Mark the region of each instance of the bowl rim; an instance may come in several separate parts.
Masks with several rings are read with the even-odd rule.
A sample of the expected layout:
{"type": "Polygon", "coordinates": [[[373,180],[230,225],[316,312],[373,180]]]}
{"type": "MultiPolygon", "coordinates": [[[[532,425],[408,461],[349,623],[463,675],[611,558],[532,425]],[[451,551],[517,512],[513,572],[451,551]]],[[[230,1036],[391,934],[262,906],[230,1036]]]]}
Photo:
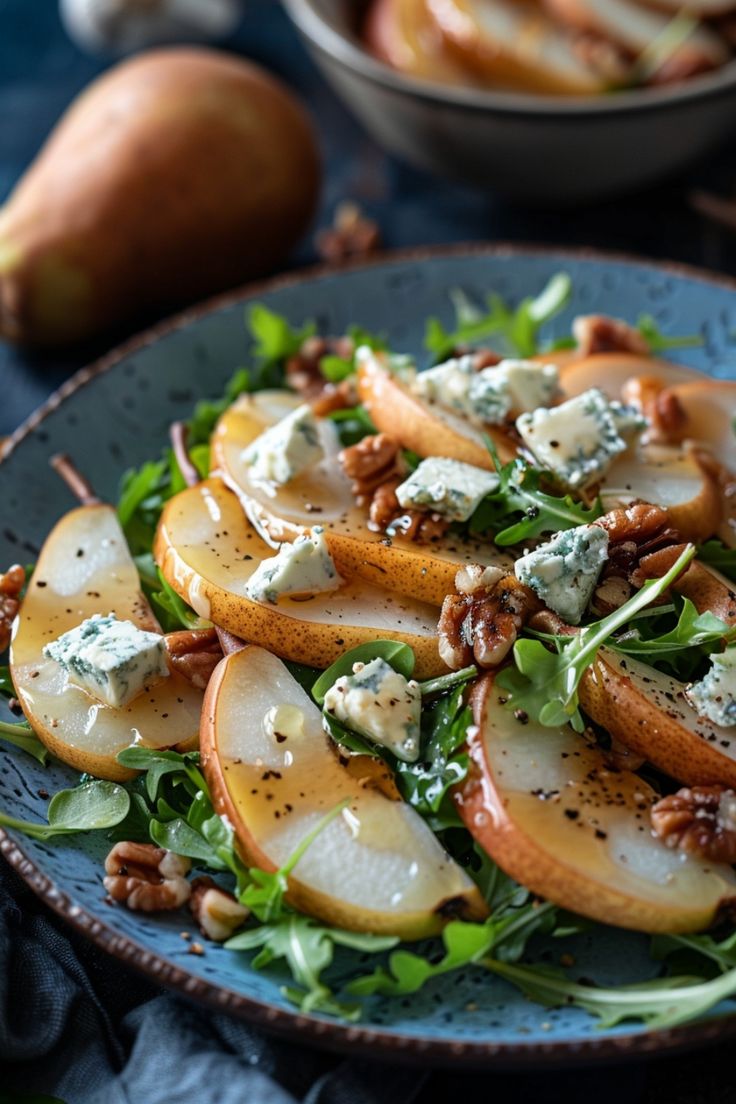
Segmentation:
{"type": "Polygon", "coordinates": [[[408,95],[427,103],[482,113],[492,113],[539,117],[553,117],[561,121],[600,116],[607,118],[635,113],[661,113],[678,106],[715,98],[736,90],[736,57],[716,70],[673,85],[619,92],[610,96],[558,97],[436,84],[432,82],[400,73],[374,57],[333,26],[319,11],[315,0],[284,0],[284,6],[303,36],[316,48],[346,69],[390,90],[408,95]]]}
{"type": "MultiPolygon", "coordinates": [[[[34,862],[12,835],[0,828],[0,853],[33,892],[69,925],[107,953],[148,978],[214,1010],[232,1014],[268,1032],[336,1052],[357,1054],[396,1063],[449,1068],[530,1070],[581,1067],[681,1053],[736,1037],[736,1012],[662,1030],[643,1030],[598,1037],[590,1036],[544,1042],[499,1042],[435,1039],[389,1031],[367,1024],[347,1024],[282,1008],[194,974],[121,932],[75,902],[34,862]]],[[[709,284],[736,294],[736,278],[687,264],[620,252],[542,244],[499,242],[468,242],[388,251],[340,265],[321,264],[254,282],[212,297],[158,323],[130,339],[70,377],[0,445],[0,466],[42,424],[43,420],[88,383],[136,353],[203,318],[263,294],[337,274],[369,269],[378,266],[466,256],[527,257],[551,256],[561,260],[627,264],[709,284]]]]}

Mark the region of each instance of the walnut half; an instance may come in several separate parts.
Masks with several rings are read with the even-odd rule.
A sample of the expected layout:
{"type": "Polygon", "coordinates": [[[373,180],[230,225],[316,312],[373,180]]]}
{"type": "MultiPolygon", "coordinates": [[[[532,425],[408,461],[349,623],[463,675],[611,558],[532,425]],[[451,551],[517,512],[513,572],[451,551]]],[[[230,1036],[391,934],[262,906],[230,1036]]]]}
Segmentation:
{"type": "Polygon", "coordinates": [[[206,876],[194,878],[191,884],[190,910],[203,935],[215,942],[225,942],[249,918],[250,910],[238,902],[234,895],[218,886],[214,880],[206,876]]]}
{"type": "Polygon", "coordinates": [[[25,570],[21,565],[15,564],[0,576],[0,651],[4,651],[9,646],[13,622],[20,608],[20,594],[25,583],[25,570]]]}
{"type": "Polygon", "coordinates": [[[532,590],[521,583],[512,575],[505,575],[496,569],[472,565],[461,569],[456,576],[457,594],[447,596],[444,600],[438,626],[440,657],[451,669],[458,670],[474,662],[484,668],[496,667],[503,662],[516,640],[519,632],[530,616],[541,608],[541,603],[532,590]]]}
{"type": "Polygon", "coordinates": [[[651,821],[653,830],[667,846],[715,862],[732,864],[736,862],[736,792],[722,785],[715,784],[682,788],[677,793],[664,797],[651,808],[651,821]]]}
{"type": "Polygon", "coordinates": [[[222,648],[215,628],[199,630],[185,630],[166,634],[164,640],[169,666],[180,674],[198,689],[205,689],[215,668],[223,656],[222,648]]]}
{"type": "Polygon", "coordinates": [[[102,882],[112,900],[124,903],[132,910],[147,911],[163,911],[177,909],[190,898],[191,887],[185,876],[191,868],[190,860],[152,844],[120,841],[112,848],[105,861],[105,876],[102,882]]]}

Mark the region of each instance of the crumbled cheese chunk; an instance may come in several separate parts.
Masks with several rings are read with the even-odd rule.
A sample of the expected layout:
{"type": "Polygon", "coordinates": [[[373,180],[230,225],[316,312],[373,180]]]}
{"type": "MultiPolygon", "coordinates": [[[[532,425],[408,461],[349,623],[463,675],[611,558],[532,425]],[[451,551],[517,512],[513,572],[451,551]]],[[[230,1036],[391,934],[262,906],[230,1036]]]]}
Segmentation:
{"type": "Polygon", "coordinates": [[[498,381],[503,380],[508,391],[511,409],[517,414],[534,410],[540,407],[549,407],[557,396],[559,385],[559,371],[556,365],[526,360],[505,359],[495,366],[483,370],[479,375],[498,381]]]}
{"type": "Polygon", "coordinates": [[[500,481],[496,474],[466,463],[444,458],[432,457],[422,461],[408,479],[396,489],[397,500],[404,509],[419,509],[434,512],[454,521],[466,521],[472,514],[486,495],[496,490],[500,481]]]}
{"type": "Polygon", "coordinates": [[[169,675],[163,635],[142,630],[131,622],[118,620],[114,614],[103,615],[95,614],[44,647],[43,654],[58,663],[67,673],[69,680],[102,702],[116,708],[124,707],[150,683],[169,675]]]}
{"type": "Polygon", "coordinates": [[[387,747],[399,758],[408,762],[415,762],[419,755],[420,739],[421,691],[417,681],[406,679],[380,657],[366,663],[354,663],[352,674],[340,677],[326,693],[324,701],[325,711],[346,726],[377,744],[387,747]]]}
{"type": "Polygon", "coordinates": [[[307,468],[322,458],[324,451],[320,442],[318,423],[309,405],[303,405],[262,433],[245,451],[245,459],[256,478],[281,485],[286,484],[307,468]]]}
{"type": "Polygon", "coordinates": [[[276,604],[281,597],[302,597],[333,591],[339,588],[343,581],[337,570],[331,555],[321,527],[314,527],[309,533],[300,536],[292,543],[282,543],[276,556],[263,560],[252,574],[246,585],[246,594],[254,601],[276,604]]]}
{"type": "Polygon", "coordinates": [[[555,365],[519,360],[508,359],[480,371],[475,371],[473,355],[465,355],[447,361],[417,375],[413,387],[414,392],[427,401],[436,403],[457,412],[478,424],[503,424],[512,412],[518,413],[549,405],[555,397],[558,389],[558,370],[555,365]]]}
{"type": "Polygon", "coordinates": [[[609,401],[609,406],[617,431],[621,437],[630,442],[650,426],[649,419],[635,406],[631,404],[625,404],[616,400],[609,401]]]}
{"type": "Polygon", "coordinates": [[[723,653],[710,656],[712,666],[703,678],[689,687],[686,692],[687,697],[700,715],[707,718],[718,726],[730,727],[736,725],[736,647],[729,647],[723,653]]]}
{"type": "Polygon", "coordinates": [[[615,457],[626,450],[627,444],[618,431],[609,402],[600,390],[592,389],[551,409],[540,408],[531,413],[522,414],[515,422],[520,436],[541,466],[548,469],[570,488],[581,488],[601,478],[606,472],[615,457]]]}
{"type": "Polygon", "coordinates": [[[557,533],[552,539],[519,559],[515,566],[516,578],[533,589],[545,604],[571,625],[579,624],[590,600],[607,557],[609,537],[607,531],[597,525],[585,525],[557,533]]]}

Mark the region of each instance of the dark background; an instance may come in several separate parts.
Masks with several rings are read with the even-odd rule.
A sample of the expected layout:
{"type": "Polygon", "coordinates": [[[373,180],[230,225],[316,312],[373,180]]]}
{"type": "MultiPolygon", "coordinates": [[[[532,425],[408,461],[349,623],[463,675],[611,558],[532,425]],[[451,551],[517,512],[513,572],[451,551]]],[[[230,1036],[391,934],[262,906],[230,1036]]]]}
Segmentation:
{"type": "MultiPolygon", "coordinates": [[[[31,1092],[57,1092],[68,1104],[135,1102],[139,1104],[236,1104],[281,1104],[296,1099],[315,1104],[397,1104],[456,1096],[547,1102],[595,1100],[633,1104],[727,1104],[736,1100],[736,1075],[727,1046],[660,1062],[568,1074],[450,1075],[425,1070],[397,1071],[374,1064],[332,1058],[262,1038],[244,1027],[158,992],[68,933],[5,868],[0,869],[0,1102],[32,1099],[31,1092]]],[[[602,247],[689,262],[736,275],[736,240],[692,211],[687,195],[697,185],[724,192],[736,186],[736,157],[727,149],[687,177],[642,195],[562,212],[522,209],[489,194],[433,179],[389,158],[373,144],[323,84],[276,0],[246,0],[242,25],[228,45],[278,73],[308,102],[319,128],[325,163],[325,185],[317,225],[327,225],[339,200],[353,198],[380,224],[386,247],[493,239],[602,247]]],[[[59,23],[55,0],[0,0],[0,201],[7,195],[70,99],[106,65],[77,51],[59,23]]],[[[63,357],[27,355],[0,344],[0,435],[10,432],[66,376],[105,350],[92,346],[63,357]]],[[[316,260],[311,239],[292,258],[295,268],[316,260]]]]}

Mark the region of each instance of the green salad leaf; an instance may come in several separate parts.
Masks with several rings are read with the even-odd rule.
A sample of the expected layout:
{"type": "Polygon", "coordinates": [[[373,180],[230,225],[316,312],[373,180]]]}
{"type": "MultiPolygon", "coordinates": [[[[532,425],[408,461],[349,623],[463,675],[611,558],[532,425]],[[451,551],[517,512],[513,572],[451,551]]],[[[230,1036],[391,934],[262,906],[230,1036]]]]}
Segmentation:
{"type": "Polygon", "coordinates": [[[116,783],[95,779],[84,782],[75,788],[60,791],[52,797],[47,811],[48,824],[42,824],[20,820],[0,811],[0,826],[18,830],[36,840],[47,840],[60,836],[85,831],[93,831],[110,828],[122,822],[128,813],[130,806],[130,796],[124,787],[116,783]]]}
{"type": "Polygon", "coordinates": [[[368,663],[377,658],[381,658],[407,679],[412,678],[415,662],[414,651],[406,644],[392,640],[377,640],[358,646],[346,652],[319,676],[313,684],[311,692],[315,701],[322,707],[327,692],[340,677],[352,674],[354,663],[368,663]]]}
{"type": "Polygon", "coordinates": [[[0,739],[16,747],[35,758],[41,765],[46,765],[49,755],[48,750],[35,734],[27,722],[12,723],[0,722],[0,739]]]}
{"type": "Polygon", "coordinates": [[[736,581],[736,548],[729,548],[719,540],[712,539],[699,546],[698,551],[698,560],[714,568],[732,581],[736,581]]]}
{"type": "Polygon", "coordinates": [[[558,637],[556,650],[549,650],[540,640],[518,639],[514,646],[514,666],[502,670],[497,678],[498,685],[509,693],[509,707],[524,710],[532,720],[552,727],[570,722],[577,731],[583,731],[584,723],[579,711],[577,689],[583,675],[607,640],[630,621],[633,616],[657,599],[695,556],[696,550],[693,545],[688,545],[668,572],[660,579],[650,580],[622,606],[606,617],[583,628],[568,638],[558,637]]]}
{"type": "Polygon", "coordinates": [[[456,315],[454,330],[447,331],[435,316],[427,321],[424,344],[436,363],[447,359],[456,347],[468,344],[472,345],[491,337],[496,338],[509,355],[528,357],[539,351],[539,333],[542,326],[562,310],[568,304],[572,290],[572,282],[568,274],[561,272],[553,276],[538,296],[523,299],[516,308],[510,308],[502,298],[494,293],[488,294],[485,311],[474,305],[463,291],[457,290],[451,293],[456,315]]]}

